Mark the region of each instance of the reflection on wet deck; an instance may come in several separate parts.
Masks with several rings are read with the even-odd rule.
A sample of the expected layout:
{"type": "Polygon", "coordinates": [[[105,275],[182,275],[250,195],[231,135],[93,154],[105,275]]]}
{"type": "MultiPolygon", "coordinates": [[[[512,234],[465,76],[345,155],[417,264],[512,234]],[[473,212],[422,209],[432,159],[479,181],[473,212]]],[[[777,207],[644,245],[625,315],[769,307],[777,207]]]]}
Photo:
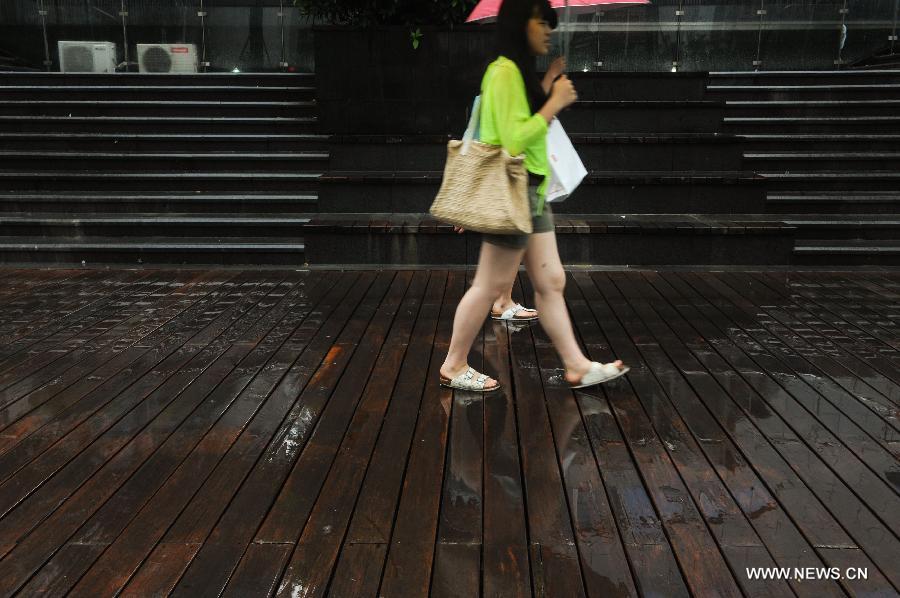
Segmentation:
{"type": "MultiPolygon", "coordinates": [[[[900,585],[900,278],[896,271],[812,272],[571,271],[565,294],[579,339],[595,361],[622,359],[633,368],[627,376],[598,388],[572,392],[562,384],[560,363],[540,326],[485,322],[469,363],[501,380],[503,391],[486,396],[451,392],[437,385],[455,308],[472,274],[464,271],[335,271],[0,270],[0,595],[113,595],[456,596],[896,596],[900,585]],[[751,579],[749,568],[790,567],[791,579],[751,579]],[[800,581],[794,572],[827,578],[800,581]]],[[[529,280],[522,274],[513,296],[533,305],[529,280]]]]}

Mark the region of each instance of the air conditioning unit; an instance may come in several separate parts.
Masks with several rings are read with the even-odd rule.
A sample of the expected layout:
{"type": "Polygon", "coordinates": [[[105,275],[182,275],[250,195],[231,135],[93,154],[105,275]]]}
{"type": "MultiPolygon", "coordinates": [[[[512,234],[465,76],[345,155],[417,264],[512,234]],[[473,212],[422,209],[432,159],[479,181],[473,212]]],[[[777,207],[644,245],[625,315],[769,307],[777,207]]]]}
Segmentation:
{"type": "Polygon", "coordinates": [[[116,60],[117,54],[115,42],[58,41],[58,47],[61,72],[73,72],[114,73],[116,69],[116,60]]]}
{"type": "Polygon", "coordinates": [[[192,44],[137,44],[139,71],[143,73],[196,73],[198,69],[198,63],[196,45],[192,44]]]}

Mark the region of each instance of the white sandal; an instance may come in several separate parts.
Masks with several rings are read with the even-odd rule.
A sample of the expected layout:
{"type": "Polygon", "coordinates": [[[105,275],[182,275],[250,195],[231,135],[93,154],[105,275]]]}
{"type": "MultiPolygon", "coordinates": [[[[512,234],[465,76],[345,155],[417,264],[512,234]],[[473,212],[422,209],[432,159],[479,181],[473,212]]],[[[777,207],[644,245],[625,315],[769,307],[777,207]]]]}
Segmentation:
{"type": "Polygon", "coordinates": [[[491,311],[491,318],[494,320],[500,320],[521,322],[537,320],[540,317],[536,314],[531,316],[520,317],[515,315],[518,311],[537,311],[533,309],[526,308],[519,304],[515,304],[500,315],[496,315],[495,312],[491,311]]]}
{"type": "Polygon", "coordinates": [[[577,385],[570,384],[570,388],[577,389],[595,385],[609,381],[622,376],[630,370],[630,366],[624,366],[620,370],[613,362],[604,364],[597,362],[592,362],[590,369],[581,379],[577,385]]]}
{"type": "Polygon", "coordinates": [[[440,377],[440,386],[461,390],[484,393],[491,392],[499,390],[500,386],[499,381],[494,387],[485,388],[485,384],[489,377],[476,371],[473,367],[469,367],[466,372],[457,376],[451,380],[443,376],[440,377]]]}

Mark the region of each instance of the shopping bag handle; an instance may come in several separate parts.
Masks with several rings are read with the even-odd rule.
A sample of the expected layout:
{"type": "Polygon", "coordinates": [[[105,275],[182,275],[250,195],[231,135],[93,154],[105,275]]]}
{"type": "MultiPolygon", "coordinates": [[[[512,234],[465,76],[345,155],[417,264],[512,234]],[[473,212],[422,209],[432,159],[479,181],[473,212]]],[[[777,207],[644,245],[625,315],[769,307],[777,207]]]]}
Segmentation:
{"type": "Polygon", "coordinates": [[[465,132],[462,139],[463,143],[460,154],[465,155],[473,140],[479,139],[480,109],[481,96],[479,95],[474,98],[471,115],[465,132]]]}

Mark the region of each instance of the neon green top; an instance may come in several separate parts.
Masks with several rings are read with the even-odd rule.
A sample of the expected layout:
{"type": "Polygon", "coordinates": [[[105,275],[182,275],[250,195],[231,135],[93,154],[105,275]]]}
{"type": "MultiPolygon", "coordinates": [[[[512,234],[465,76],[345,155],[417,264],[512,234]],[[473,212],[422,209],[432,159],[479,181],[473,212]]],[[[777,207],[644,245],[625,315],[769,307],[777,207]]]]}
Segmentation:
{"type": "Polygon", "coordinates": [[[537,209],[538,214],[542,213],[549,169],[546,149],[547,121],[539,114],[532,114],[528,100],[524,80],[515,62],[500,55],[486,70],[481,85],[480,142],[494,145],[502,145],[510,155],[515,156],[525,153],[524,166],[528,171],[545,177],[538,189],[539,199],[537,209]]]}

